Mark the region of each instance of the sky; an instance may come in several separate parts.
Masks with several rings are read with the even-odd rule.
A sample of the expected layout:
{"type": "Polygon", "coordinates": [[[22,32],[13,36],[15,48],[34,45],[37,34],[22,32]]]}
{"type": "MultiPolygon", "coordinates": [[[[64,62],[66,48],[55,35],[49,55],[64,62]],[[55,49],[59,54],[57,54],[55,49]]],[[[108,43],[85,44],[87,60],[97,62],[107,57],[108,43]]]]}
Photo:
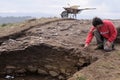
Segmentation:
{"type": "Polygon", "coordinates": [[[85,10],[81,12],[78,15],[77,13],[77,18],[80,19],[90,19],[96,16],[103,18],[112,19],[120,19],[120,1],[118,0],[1,0],[0,3],[0,16],[4,16],[2,17],[9,16],[25,16],[42,17],[60,17],[60,13],[65,10],[62,8],[64,7],[68,7],[69,5],[73,6],[71,5],[78,5],[80,6],[79,9],[86,8],[97,8],[94,10],[85,10]]]}

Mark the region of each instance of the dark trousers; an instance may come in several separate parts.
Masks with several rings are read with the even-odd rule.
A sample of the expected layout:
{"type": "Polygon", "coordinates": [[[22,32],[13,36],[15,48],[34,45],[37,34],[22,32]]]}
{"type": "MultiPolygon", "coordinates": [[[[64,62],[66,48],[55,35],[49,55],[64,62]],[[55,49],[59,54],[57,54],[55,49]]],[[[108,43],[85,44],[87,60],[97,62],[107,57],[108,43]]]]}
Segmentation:
{"type": "Polygon", "coordinates": [[[97,43],[99,46],[103,46],[103,48],[105,51],[109,51],[113,50],[114,43],[112,41],[111,44],[112,45],[108,46],[106,45],[107,39],[102,36],[99,32],[98,30],[95,30],[93,33],[96,38],[97,43]]]}

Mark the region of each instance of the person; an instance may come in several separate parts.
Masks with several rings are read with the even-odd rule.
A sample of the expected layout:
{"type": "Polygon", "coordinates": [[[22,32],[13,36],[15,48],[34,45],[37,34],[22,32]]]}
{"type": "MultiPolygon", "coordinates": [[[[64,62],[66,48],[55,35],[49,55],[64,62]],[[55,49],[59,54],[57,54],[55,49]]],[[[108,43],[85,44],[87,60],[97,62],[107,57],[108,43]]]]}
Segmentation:
{"type": "Polygon", "coordinates": [[[102,49],[106,51],[110,51],[114,49],[114,42],[117,36],[117,30],[114,25],[110,20],[102,20],[102,19],[98,17],[94,17],[92,21],[92,25],[93,25],[90,29],[90,30],[85,41],[84,49],[86,49],[89,45],[94,35],[96,38],[97,44],[98,46],[94,49],[98,50],[96,49],[102,49]]]}

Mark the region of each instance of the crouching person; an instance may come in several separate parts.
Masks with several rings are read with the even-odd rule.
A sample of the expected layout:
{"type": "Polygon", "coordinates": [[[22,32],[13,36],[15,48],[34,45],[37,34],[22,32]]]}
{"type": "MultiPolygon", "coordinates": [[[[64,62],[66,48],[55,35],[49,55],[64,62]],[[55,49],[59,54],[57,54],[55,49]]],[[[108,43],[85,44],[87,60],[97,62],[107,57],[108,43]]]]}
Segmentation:
{"type": "Polygon", "coordinates": [[[97,17],[95,17],[94,19],[93,17],[92,24],[94,26],[91,27],[86,39],[84,47],[85,50],[89,45],[94,35],[96,38],[96,39],[98,46],[94,49],[102,49],[106,51],[112,51],[114,48],[114,42],[117,36],[117,31],[113,23],[109,20],[103,20],[97,17]]]}

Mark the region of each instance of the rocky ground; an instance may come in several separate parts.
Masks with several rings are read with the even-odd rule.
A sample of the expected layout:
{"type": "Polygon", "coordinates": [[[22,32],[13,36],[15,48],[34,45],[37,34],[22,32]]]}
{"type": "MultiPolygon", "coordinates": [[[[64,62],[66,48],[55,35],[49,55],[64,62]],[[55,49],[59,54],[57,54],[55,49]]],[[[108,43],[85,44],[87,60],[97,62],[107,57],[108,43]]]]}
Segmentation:
{"type": "MultiPolygon", "coordinates": [[[[14,80],[68,80],[119,80],[119,76],[120,74],[119,70],[120,68],[119,63],[120,65],[119,59],[120,61],[119,52],[120,48],[119,43],[120,40],[118,36],[116,46],[116,50],[115,50],[111,52],[105,52],[101,50],[94,50],[95,46],[96,48],[96,43],[94,38],[90,46],[87,50],[83,50],[83,47],[85,39],[90,27],[91,27],[91,20],[79,20],[69,19],[47,18],[43,18],[41,19],[32,19],[16,25],[14,25],[10,27],[5,27],[0,29],[0,76],[0,80],[5,80],[5,78],[9,79],[10,78],[14,80]],[[115,65],[117,66],[112,66],[115,65]]],[[[120,20],[112,20],[116,27],[120,27],[120,20]]]]}

